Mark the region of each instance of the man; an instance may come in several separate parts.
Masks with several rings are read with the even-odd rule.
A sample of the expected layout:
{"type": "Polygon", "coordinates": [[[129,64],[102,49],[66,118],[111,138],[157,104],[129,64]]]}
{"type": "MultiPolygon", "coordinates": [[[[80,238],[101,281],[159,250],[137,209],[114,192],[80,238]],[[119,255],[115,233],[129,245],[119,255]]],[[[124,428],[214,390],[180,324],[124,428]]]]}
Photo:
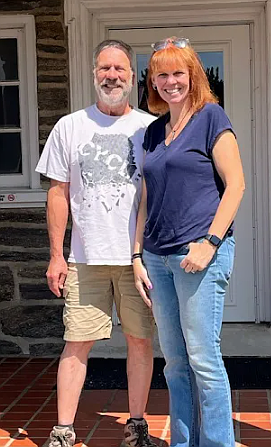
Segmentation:
{"type": "Polygon", "coordinates": [[[148,434],[148,426],[143,416],[148,396],[153,367],[152,340],[153,319],[151,313],[135,289],[131,261],[132,250],[134,239],[138,204],[140,199],[143,157],[142,144],[146,127],[156,118],[129,106],[129,97],[134,81],[133,52],[130,46],[121,41],[108,40],[99,44],[94,53],[94,83],[98,103],[62,118],[51,132],[36,170],[52,179],[48,197],[48,210],[47,215],[51,257],[47,273],[49,287],[56,296],[60,297],[62,288],[65,299],[64,318],[65,331],[64,338],[66,342],[60,361],[57,381],[58,399],[58,424],[51,432],[51,447],[71,446],[75,443],[74,420],[81,391],[84,383],[89,352],[96,340],[110,338],[112,327],[112,305],[114,299],[128,348],[127,368],[130,416],[124,430],[126,446],[155,447],[148,434]],[[70,207],[73,221],[69,267],[63,256],[63,241],[70,207]]]}

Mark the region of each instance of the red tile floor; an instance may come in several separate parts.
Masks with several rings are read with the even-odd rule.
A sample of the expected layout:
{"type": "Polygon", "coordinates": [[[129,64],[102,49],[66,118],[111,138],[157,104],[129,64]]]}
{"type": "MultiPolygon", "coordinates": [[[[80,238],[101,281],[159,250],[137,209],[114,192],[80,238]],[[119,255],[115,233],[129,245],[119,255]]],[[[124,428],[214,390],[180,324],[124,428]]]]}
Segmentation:
{"type": "MultiPolygon", "coordinates": [[[[47,442],[50,429],[56,422],[57,417],[56,408],[56,392],[53,388],[56,382],[58,359],[30,358],[0,358],[0,447],[41,447],[47,442]]],[[[120,447],[123,431],[123,426],[127,417],[127,392],[122,390],[83,390],[75,423],[77,438],[77,447],[120,447]]],[[[237,440],[236,447],[271,447],[271,390],[233,391],[234,419],[237,440]]],[[[146,416],[148,422],[151,435],[159,447],[167,447],[170,442],[168,407],[168,398],[166,390],[151,390],[146,416]]]]}

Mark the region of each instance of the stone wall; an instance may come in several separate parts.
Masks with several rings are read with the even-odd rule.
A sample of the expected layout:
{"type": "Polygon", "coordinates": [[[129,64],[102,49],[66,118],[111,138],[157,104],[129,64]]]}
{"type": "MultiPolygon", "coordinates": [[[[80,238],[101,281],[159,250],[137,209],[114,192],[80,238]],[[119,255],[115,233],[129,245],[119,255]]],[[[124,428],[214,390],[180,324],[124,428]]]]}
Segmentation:
{"type": "MultiPolygon", "coordinates": [[[[0,217],[0,355],[23,355],[48,355],[57,354],[61,351],[63,344],[62,338],[63,332],[62,314],[63,300],[55,297],[48,288],[45,275],[49,259],[49,243],[46,226],[45,210],[1,210],[0,217]]],[[[64,244],[66,257],[68,252],[70,233],[68,228],[64,244]]]]}
{"type": "MultiPolygon", "coordinates": [[[[45,274],[49,258],[49,244],[46,227],[45,209],[20,209],[8,210],[0,209],[0,355],[51,355],[58,354],[63,347],[62,336],[63,332],[62,315],[62,300],[55,297],[49,290],[46,284],[45,274]]],[[[66,115],[69,111],[68,57],[67,34],[64,24],[64,0],[0,0],[0,14],[32,14],[35,18],[37,42],[38,98],[39,133],[40,152],[42,150],[49,133],[53,126],[61,116],[66,115]]],[[[64,244],[67,251],[69,243],[69,230],[64,244]]],[[[46,180],[43,186],[47,187],[46,180]]]]}

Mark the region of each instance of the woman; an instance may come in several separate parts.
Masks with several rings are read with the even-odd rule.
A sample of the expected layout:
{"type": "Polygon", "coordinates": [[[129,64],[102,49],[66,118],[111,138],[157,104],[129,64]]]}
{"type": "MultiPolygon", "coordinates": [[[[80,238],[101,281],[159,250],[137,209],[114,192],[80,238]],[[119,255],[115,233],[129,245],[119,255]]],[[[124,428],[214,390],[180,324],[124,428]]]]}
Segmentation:
{"type": "Polygon", "coordinates": [[[133,261],[136,286],[145,302],[152,307],[158,330],[161,348],[166,361],[165,372],[170,398],[171,432],[171,447],[235,447],[234,438],[230,389],[220,350],[220,338],[225,292],[232,269],[234,254],[233,222],[244,191],[244,180],[238,147],[230,121],[212,93],[206,76],[198,57],[187,39],[170,38],[153,44],[154,51],[150,60],[148,74],[149,110],[162,115],[147,128],[144,143],[146,152],[142,198],[139,213],[133,261]]]}

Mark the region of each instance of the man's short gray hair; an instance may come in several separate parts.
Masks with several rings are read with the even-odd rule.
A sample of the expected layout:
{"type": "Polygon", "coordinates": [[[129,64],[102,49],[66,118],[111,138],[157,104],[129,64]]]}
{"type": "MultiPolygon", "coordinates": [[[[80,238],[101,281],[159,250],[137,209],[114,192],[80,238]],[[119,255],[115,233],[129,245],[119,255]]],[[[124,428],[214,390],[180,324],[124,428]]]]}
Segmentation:
{"type": "Polygon", "coordinates": [[[108,48],[117,48],[123,51],[127,56],[130,62],[131,69],[135,72],[135,55],[133,50],[131,46],[120,40],[110,39],[103,41],[97,45],[93,52],[93,67],[96,68],[97,60],[98,57],[101,52],[102,51],[108,48]]]}

